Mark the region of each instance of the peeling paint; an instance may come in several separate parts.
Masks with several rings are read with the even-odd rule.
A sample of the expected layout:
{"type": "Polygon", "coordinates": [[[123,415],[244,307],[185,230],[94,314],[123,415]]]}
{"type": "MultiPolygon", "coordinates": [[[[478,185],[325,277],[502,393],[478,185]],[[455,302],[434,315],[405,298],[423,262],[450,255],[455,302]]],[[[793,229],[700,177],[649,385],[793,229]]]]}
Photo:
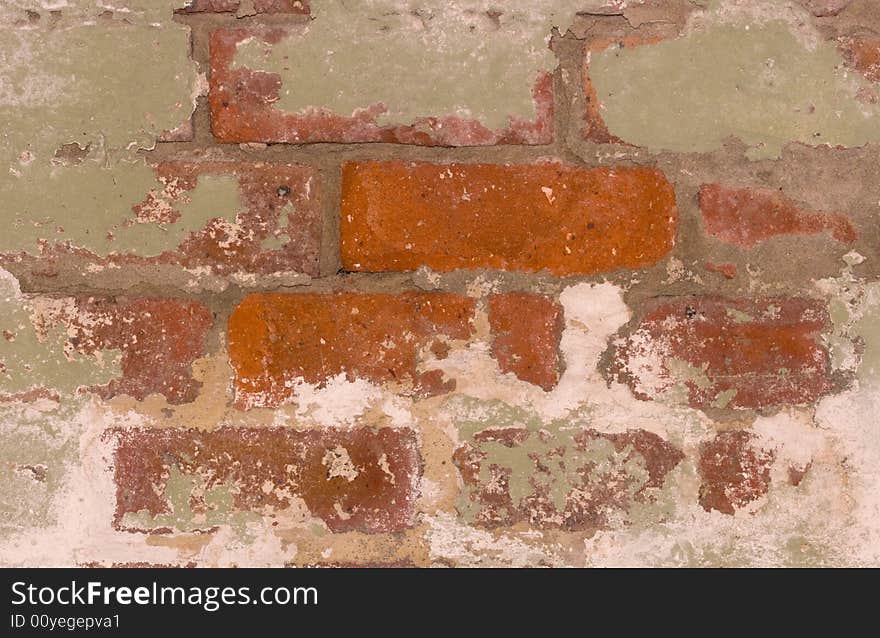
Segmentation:
{"type": "Polygon", "coordinates": [[[708,11],[692,18],[685,36],[631,49],[614,48],[592,54],[589,73],[602,105],[602,116],[612,134],[626,141],[655,151],[708,152],[721,146],[727,137],[736,137],[748,145],[747,155],[753,159],[778,157],[784,145],[792,140],[816,147],[821,145],[855,147],[880,140],[880,106],[859,102],[858,94],[872,85],[863,77],[845,72],[838,49],[808,29],[809,17],[796,23],[797,13],[790,18],[774,3],[753,2],[730,7],[714,1],[708,11]]]}

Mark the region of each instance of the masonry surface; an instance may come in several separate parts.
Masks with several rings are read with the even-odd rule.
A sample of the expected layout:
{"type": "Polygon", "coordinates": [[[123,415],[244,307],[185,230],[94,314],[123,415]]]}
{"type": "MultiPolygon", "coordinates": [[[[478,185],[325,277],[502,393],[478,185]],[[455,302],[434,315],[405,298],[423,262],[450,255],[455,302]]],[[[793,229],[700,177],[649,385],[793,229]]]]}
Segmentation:
{"type": "Polygon", "coordinates": [[[880,566],[880,5],[874,0],[363,0],[67,0],[0,0],[0,403],[0,564],[10,566],[105,565],[287,566],[880,566]]]}

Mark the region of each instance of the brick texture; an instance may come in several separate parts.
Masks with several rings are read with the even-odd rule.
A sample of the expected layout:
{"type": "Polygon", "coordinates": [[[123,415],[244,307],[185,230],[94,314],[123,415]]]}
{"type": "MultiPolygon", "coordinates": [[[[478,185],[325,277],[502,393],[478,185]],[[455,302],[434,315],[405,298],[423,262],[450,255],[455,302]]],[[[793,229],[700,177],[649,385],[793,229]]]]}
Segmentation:
{"type": "Polygon", "coordinates": [[[829,328],[829,317],[823,306],[814,300],[777,298],[752,300],[690,297],[655,303],[629,336],[621,340],[614,348],[611,370],[615,378],[630,385],[639,398],[648,399],[678,386],[682,389],[690,405],[702,408],[760,408],[783,404],[805,404],[815,401],[832,388],[828,355],[821,333],[829,328]]]}
{"type": "Polygon", "coordinates": [[[350,380],[363,379],[379,383],[401,383],[407,391],[432,394],[454,389],[454,384],[444,380],[439,370],[418,372],[419,351],[444,340],[466,339],[470,336],[473,301],[454,295],[413,293],[398,296],[349,294],[333,295],[251,295],[237,307],[229,322],[229,345],[231,361],[236,373],[236,396],[238,404],[245,407],[278,405],[294,395],[293,386],[298,382],[322,385],[334,376],[343,375],[350,380]]]}
{"type": "MultiPolygon", "coordinates": [[[[222,142],[278,142],[301,143],[330,142],[390,142],[419,145],[466,146],[500,144],[545,144],[552,141],[553,102],[552,77],[549,73],[540,73],[533,78],[531,88],[535,114],[532,119],[511,117],[508,126],[498,129],[489,128],[476,120],[449,113],[439,112],[411,123],[382,123],[386,105],[365,103],[354,113],[338,113],[322,104],[315,104],[298,112],[288,112],[274,107],[282,90],[287,90],[279,73],[261,71],[234,64],[236,52],[240,43],[256,38],[271,48],[284,40],[300,36],[282,28],[266,29],[232,29],[215,31],[211,38],[211,86],[210,97],[212,129],[216,138],[222,142]]],[[[347,76],[346,83],[359,82],[356,76],[347,76]]]]}
{"type": "Polygon", "coordinates": [[[593,0],[543,2],[471,0],[118,0],[113,2],[0,0],[0,518],[0,567],[879,567],[880,561],[877,424],[880,399],[880,17],[876,0],[729,1],[593,0]]]}
{"type": "Polygon", "coordinates": [[[780,193],[763,189],[731,188],[716,183],[701,186],[700,193],[700,205],[707,234],[723,241],[748,248],[776,236],[799,234],[815,234],[828,231],[835,240],[844,243],[852,243],[859,237],[851,221],[843,214],[804,210],[780,193]]]}
{"type": "Polygon", "coordinates": [[[442,272],[462,268],[488,268],[532,272],[546,270],[556,275],[587,274],[653,265],[672,249],[678,217],[673,189],[661,172],[651,169],[584,169],[552,164],[528,166],[505,166],[478,164],[408,164],[401,162],[348,163],[343,168],[340,232],[343,267],[350,271],[373,272],[414,270],[423,266],[442,272]]]}
{"type": "Polygon", "coordinates": [[[494,295],[489,298],[489,320],[493,335],[492,353],[498,362],[502,372],[511,372],[520,379],[539,386],[549,392],[558,382],[563,365],[559,347],[564,321],[562,307],[546,297],[517,293],[494,295]]]}
{"type": "Polygon", "coordinates": [[[309,514],[323,521],[331,531],[363,530],[370,533],[400,531],[412,524],[420,460],[413,432],[404,430],[298,431],[287,429],[245,429],[235,428],[206,433],[174,429],[115,432],[118,442],[115,454],[115,480],[117,487],[116,526],[133,531],[170,532],[174,526],[163,522],[162,513],[182,514],[174,509],[181,499],[171,492],[169,470],[202,480],[181,498],[190,507],[189,530],[207,529],[240,511],[284,511],[300,498],[309,514]],[[147,513],[154,519],[153,528],[141,529],[138,523],[126,523],[125,514],[147,513]],[[231,504],[209,497],[219,486],[233,492],[231,504]]]}

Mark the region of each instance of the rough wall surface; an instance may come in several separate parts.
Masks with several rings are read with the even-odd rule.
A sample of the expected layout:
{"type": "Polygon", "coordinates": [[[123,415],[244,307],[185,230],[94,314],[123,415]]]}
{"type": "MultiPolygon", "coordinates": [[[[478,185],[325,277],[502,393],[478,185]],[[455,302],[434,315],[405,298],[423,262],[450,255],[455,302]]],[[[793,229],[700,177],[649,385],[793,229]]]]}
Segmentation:
{"type": "Polygon", "coordinates": [[[0,565],[395,566],[880,566],[880,4],[875,0],[362,0],[66,0],[0,0],[0,506],[0,565]]]}

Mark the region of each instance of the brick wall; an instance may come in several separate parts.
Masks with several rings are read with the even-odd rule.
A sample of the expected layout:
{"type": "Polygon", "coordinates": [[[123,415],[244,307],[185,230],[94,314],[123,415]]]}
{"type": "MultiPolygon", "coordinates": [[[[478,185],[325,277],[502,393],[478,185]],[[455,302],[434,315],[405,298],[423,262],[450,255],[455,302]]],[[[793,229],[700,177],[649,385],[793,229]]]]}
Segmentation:
{"type": "Polygon", "coordinates": [[[114,2],[3,0],[0,15],[0,330],[0,563],[7,565],[190,565],[585,566],[880,565],[880,232],[880,7],[875,0],[568,0],[507,2],[416,0],[121,0],[114,2]]]}

